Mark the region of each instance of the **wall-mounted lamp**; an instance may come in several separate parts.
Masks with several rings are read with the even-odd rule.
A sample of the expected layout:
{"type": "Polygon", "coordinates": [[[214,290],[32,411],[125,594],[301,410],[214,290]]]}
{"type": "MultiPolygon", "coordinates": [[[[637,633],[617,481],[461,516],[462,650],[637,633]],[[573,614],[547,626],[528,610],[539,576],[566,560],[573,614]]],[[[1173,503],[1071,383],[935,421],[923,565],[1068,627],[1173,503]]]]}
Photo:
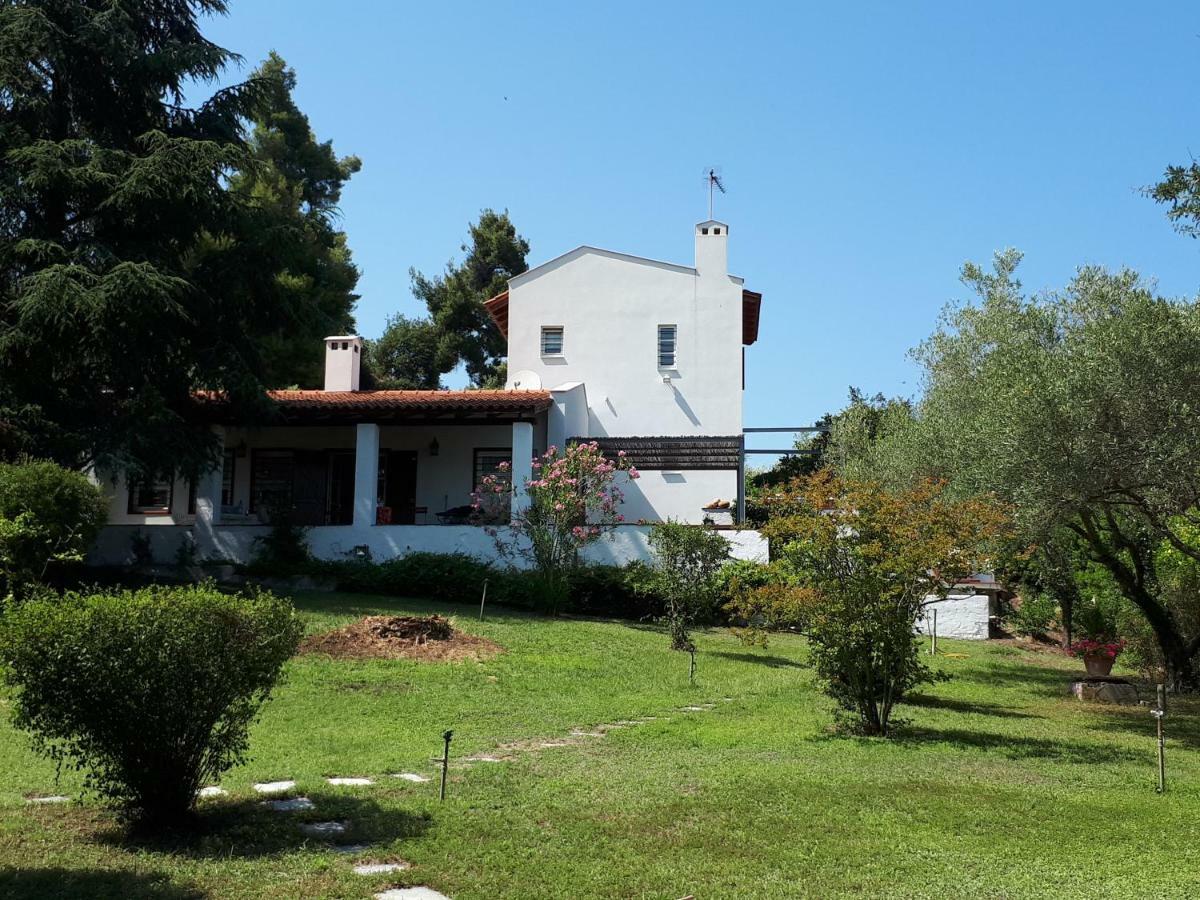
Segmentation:
{"type": "Polygon", "coordinates": [[[440,446],[436,437],[431,440],[428,448],[430,456],[438,456],[440,451],[440,446]]]}

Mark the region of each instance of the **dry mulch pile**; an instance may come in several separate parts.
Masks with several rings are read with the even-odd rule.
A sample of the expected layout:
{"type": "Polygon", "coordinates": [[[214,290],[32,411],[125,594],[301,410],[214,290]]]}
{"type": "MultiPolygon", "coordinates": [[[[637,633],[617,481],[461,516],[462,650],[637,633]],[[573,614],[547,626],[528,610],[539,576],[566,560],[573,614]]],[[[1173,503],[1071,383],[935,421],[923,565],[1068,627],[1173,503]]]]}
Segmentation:
{"type": "Polygon", "coordinates": [[[427,617],[403,616],[370,616],[334,631],[307,637],[301,644],[301,653],[320,653],[342,658],[375,658],[394,659],[401,658],[438,661],[469,659],[479,660],[489,658],[504,650],[501,646],[490,640],[456,630],[445,617],[434,615],[427,617]]]}

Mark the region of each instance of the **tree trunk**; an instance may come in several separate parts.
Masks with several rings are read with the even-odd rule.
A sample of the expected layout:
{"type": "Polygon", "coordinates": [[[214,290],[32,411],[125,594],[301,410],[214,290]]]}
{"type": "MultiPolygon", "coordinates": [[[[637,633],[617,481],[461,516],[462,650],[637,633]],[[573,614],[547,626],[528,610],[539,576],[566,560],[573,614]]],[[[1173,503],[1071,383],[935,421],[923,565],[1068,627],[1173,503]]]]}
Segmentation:
{"type": "MultiPolygon", "coordinates": [[[[1108,569],[1121,589],[1122,594],[1142,612],[1154,633],[1164,659],[1169,683],[1175,691],[1193,691],[1200,687],[1200,678],[1197,673],[1194,659],[1200,647],[1200,641],[1185,639],[1172,612],[1157,599],[1144,585],[1140,579],[1114,548],[1110,547],[1094,524],[1084,517],[1084,527],[1077,531],[1089,544],[1097,561],[1108,569]]],[[[1140,549],[1130,542],[1124,542],[1124,550],[1136,555],[1140,549]]],[[[1140,571],[1146,568],[1143,561],[1140,571]]]]}

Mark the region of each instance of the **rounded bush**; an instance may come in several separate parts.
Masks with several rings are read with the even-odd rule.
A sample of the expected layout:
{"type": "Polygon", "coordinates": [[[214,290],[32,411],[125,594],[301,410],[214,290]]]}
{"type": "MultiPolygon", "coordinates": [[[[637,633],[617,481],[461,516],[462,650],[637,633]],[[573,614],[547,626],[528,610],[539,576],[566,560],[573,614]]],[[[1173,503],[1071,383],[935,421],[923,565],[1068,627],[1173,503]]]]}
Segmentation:
{"type": "Polygon", "coordinates": [[[266,593],[243,596],[223,594],[210,584],[184,587],[155,586],[138,590],[31,600],[10,609],[0,624],[0,658],[6,682],[13,688],[12,716],[15,726],[32,732],[35,750],[86,772],[86,784],[137,820],[174,823],[184,817],[193,805],[197,790],[243,759],[248,746],[248,728],[279,679],[283,664],[295,651],[304,630],[290,603],[266,593]]]}
{"type": "Polygon", "coordinates": [[[99,487],[82,474],[47,461],[27,461],[13,464],[0,463],[0,583],[0,595],[13,592],[19,595],[31,585],[43,580],[56,564],[80,560],[97,536],[107,517],[106,504],[99,487]]]}

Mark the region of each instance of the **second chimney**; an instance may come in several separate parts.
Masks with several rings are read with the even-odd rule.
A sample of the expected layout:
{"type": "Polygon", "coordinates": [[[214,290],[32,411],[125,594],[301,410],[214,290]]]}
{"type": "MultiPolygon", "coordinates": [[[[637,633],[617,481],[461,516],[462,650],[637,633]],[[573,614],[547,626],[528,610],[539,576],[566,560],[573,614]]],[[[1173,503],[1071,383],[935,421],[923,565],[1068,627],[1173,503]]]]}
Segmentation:
{"type": "Polygon", "coordinates": [[[324,386],[324,391],[358,391],[360,384],[362,337],[354,335],[325,337],[326,352],[324,386]]]}
{"type": "Polygon", "coordinates": [[[696,224],[695,235],[696,244],[695,267],[701,277],[716,276],[724,276],[728,275],[727,262],[727,250],[728,228],[726,224],[714,220],[710,220],[696,224]]]}

